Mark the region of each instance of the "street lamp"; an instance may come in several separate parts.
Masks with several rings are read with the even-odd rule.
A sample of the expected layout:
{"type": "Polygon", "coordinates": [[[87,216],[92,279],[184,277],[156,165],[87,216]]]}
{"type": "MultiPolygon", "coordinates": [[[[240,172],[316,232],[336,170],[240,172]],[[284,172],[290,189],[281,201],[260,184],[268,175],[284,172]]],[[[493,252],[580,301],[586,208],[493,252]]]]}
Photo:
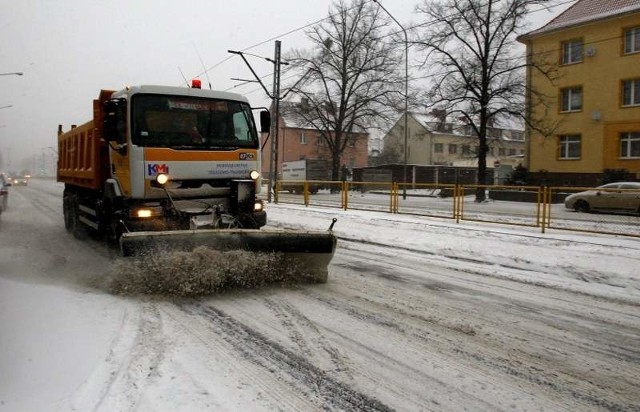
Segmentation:
{"type": "Polygon", "coordinates": [[[406,199],[407,169],[408,151],[408,80],[408,37],[407,32],[403,25],[399,23],[397,19],[377,0],[373,0],[403,31],[405,39],[405,100],[404,109],[405,113],[404,118],[404,174],[403,199],[406,199]]]}
{"type": "Polygon", "coordinates": [[[23,76],[24,73],[22,72],[10,72],[8,73],[0,73],[0,76],[12,75],[23,76]]]}

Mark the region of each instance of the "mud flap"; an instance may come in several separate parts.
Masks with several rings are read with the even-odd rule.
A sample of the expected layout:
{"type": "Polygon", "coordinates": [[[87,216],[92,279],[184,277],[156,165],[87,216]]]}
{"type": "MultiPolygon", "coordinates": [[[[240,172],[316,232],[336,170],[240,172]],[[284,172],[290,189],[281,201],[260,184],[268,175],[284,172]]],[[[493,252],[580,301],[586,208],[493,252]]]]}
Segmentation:
{"type": "Polygon", "coordinates": [[[334,254],[336,245],[336,237],[330,232],[284,231],[252,229],[201,229],[197,230],[186,230],[150,232],[136,232],[124,233],[120,239],[120,248],[123,256],[138,256],[158,250],[171,250],[190,251],[199,246],[204,246],[218,250],[245,250],[255,252],[277,253],[282,254],[304,270],[305,277],[309,277],[316,282],[326,283],[328,275],[328,266],[334,254]]]}

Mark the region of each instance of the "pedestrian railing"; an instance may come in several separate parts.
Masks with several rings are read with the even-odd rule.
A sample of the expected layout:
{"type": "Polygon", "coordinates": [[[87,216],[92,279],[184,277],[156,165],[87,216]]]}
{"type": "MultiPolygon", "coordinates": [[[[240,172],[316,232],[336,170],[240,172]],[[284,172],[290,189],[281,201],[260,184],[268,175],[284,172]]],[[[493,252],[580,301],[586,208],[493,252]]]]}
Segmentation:
{"type": "Polygon", "coordinates": [[[286,203],[334,208],[398,213],[455,220],[456,222],[471,221],[539,228],[543,234],[549,229],[576,231],[640,237],[640,192],[631,190],[601,191],[637,195],[638,208],[627,213],[584,213],[565,207],[565,198],[571,194],[596,188],[580,187],[557,187],[489,185],[421,184],[406,184],[390,182],[308,181],[276,181],[274,199],[275,203],[286,203]]]}

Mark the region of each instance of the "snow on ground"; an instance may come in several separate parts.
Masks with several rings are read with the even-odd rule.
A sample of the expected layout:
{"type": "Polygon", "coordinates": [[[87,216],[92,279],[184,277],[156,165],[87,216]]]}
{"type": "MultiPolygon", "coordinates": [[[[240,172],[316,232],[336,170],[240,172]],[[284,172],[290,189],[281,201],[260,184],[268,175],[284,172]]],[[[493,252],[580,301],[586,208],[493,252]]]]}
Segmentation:
{"type": "MultiPolygon", "coordinates": [[[[86,270],[100,270],[110,258],[91,248],[81,250],[58,239],[66,239],[58,205],[48,212],[41,202],[33,202],[40,212],[34,213],[27,198],[14,190],[11,194],[12,209],[1,217],[0,244],[0,411],[135,410],[295,410],[299,404],[293,397],[280,405],[270,404],[264,390],[271,387],[256,377],[240,376],[250,369],[239,368],[224,356],[221,348],[213,348],[196,362],[199,346],[186,339],[179,324],[160,324],[159,310],[172,319],[187,317],[184,313],[134,300],[110,295],[82,283],[71,286],[53,278],[66,275],[58,266],[76,264],[86,270]],[[154,345],[160,327],[172,331],[174,337],[154,345]],[[134,398],[130,388],[147,385],[143,398],[134,398]],[[260,384],[238,386],[238,382],[253,380],[260,384]],[[206,357],[222,352],[216,362],[206,357]],[[211,368],[222,368],[212,375],[211,368]],[[159,346],[172,348],[159,351],[159,346]]],[[[429,260],[463,272],[468,271],[490,278],[504,279],[618,301],[625,304],[640,305],[640,240],[632,238],[563,232],[540,234],[538,229],[476,223],[456,224],[452,221],[382,213],[268,204],[270,226],[326,230],[335,216],[338,220],[334,228],[341,248],[373,254],[394,254],[401,260],[403,252],[423,252],[429,260]]],[[[199,333],[205,346],[216,336],[199,333]]],[[[516,404],[512,408],[525,410],[534,404],[516,404]]]]}
{"type": "Polygon", "coordinates": [[[345,211],[289,205],[279,205],[270,208],[270,219],[285,227],[327,229],[333,217],[338,219],[333,231],[339,238],[374,245],[402,245],[404,249],[428,253],[432,259],[457,261],[459,267],[476,265],[483,268],[487,275],[515,279],[521,282],[540,284],[597,296],[607,296],[640,304],[639,239],[592,234],[563,232],[540,234],[538,228],[512,227],[487,223],[464,223],[456,224],[451,220],[422,218],[406,215],[351,210],[345,211]]]}

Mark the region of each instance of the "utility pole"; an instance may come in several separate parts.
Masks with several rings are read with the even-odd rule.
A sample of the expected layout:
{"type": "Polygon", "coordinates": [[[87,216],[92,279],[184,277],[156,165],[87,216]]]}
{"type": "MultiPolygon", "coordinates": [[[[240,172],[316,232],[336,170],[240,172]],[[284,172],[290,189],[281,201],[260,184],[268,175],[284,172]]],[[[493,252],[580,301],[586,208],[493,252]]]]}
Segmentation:
{"type": "Polygon", "coordinates": [[[275,191],[275,183],[278,172],[278,130],[280,98],[280,82],[281,50],[281,41],[275,41],[274,62],[273,85],[273,104],[274,108],[273,109],[271,125],[272,129],[271,155],[269,171],[268,196],[268,202],[271,203],[272,192],[275,191]]]}
{"type": "Polygon", "coordinates": [[[409,80],[408,69],[408,38],[407,31],[403,25],[377,0],[373,0],[401,29],[404,33],[405,41],[405,83],[404,106],[404,172],[403,199],[406,200],[407,174],[408,152],[408,84],[409,80]]]}
{"type": "Polygon", "coordinates": [[[280,100],[284,99],[291,90],[292,90],[307,76],[308,72],[303,75],[284,95],[280,96],[281,90],[280,84],[281,72],[281,65],[289,63],[281,62],[281,43],[278,39],[275,43],[274,59],[264,58],[274,64],[273,83],[273,89],[271,94],[267,89],[244,56],[243,52],[228,50],[229,53],[240,55],[254,76],[256,80],[262,87],[268,97],[272,99],[272,103],[273,109],[271,113],[271,128],[270,137],[272,138],[271,145],[271,156],[269,166],[269,176],[267,201],[270,203],[272,198],[272,191],[275,190],[275,182],[278,171],[278,134],[279,130],[278,125],[280,105],[280,100]]]}
{"type": "Polygon", "coordinates": [[[273,60],[266,58],[265,59],[273,63],[274,67],[273,84],[273,92],[269,93],[259,76],[255,72],[247,60],[242,52],[229,50],[228,53],[237,54],[241,57],[265,92],[272,100],[272,105],[274,109],[271,115],[271,130],[270,134],[273,138],[271,145],[271,156],[269,168],[269,176],[267,201],[271,203],[273,189],[275,180],[273,175],[277,174],[277,156],[278,144],[277,140],[278,131],[279,103],[280,99],[284,97],[280,97],[280,71],[281,61],[280,56],[281,42],[277,40],[275,43],[275,51],[273,60]]]}

